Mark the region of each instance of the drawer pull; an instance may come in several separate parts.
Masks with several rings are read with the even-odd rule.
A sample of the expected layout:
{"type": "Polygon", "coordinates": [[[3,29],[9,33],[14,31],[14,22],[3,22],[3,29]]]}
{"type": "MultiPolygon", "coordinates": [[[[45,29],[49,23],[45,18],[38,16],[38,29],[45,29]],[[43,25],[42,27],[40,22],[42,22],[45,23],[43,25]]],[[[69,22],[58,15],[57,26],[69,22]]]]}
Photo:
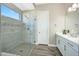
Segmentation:
{"type": "Polygon", "coordinates": [[[74,46],[68,42],[68,44],[72,47],[74,46]]]}
{"type": "Polygon", "coordinates": [[[58,40],[58,44],[60,44],[60,40],[58,40]]]}

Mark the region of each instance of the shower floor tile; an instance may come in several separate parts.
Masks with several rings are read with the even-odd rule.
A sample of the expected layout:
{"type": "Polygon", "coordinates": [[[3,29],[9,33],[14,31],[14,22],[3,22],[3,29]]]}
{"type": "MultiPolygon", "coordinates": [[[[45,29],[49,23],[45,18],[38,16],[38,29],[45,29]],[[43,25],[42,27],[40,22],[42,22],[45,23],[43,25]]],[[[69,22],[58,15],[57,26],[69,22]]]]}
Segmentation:
{"type": "Polygon", "coordinates": [[[24,43],[22,44],[21,44],[15,48],[9,51],[11,53],[18,55],[24,56],[28,56],[30,54],[33,47],[33,45],[32,44],[28,44],[24,43]]]}

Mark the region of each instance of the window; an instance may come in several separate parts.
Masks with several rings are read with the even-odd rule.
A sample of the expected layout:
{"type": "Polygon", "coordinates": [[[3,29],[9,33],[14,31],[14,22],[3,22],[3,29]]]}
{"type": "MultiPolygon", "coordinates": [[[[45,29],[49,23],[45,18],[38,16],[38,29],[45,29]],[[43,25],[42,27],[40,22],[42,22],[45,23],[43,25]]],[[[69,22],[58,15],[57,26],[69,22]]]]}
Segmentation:
{"type": "Polygon", "coordinates": [[[1,5],[1,15],[6,16],[12,18],[19,20],[20,20],[20,14],[19,13],[14,11],[14,10],[10,8],[5,5],[1,5]]]}

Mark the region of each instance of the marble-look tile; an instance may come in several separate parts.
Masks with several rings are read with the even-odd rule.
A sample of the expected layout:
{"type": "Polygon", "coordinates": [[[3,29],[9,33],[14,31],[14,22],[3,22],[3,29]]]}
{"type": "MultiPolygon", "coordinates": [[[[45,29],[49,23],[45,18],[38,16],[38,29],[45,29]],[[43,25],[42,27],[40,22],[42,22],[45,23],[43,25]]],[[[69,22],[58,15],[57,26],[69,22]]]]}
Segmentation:
{"type": "Polygon", "coordinates": [[[22,56],[29,56],[29,55],[31,52],[33,45],[24,43],[23,43],[19,45],[13,49],[7,52],[14,54],[22,56]]]}

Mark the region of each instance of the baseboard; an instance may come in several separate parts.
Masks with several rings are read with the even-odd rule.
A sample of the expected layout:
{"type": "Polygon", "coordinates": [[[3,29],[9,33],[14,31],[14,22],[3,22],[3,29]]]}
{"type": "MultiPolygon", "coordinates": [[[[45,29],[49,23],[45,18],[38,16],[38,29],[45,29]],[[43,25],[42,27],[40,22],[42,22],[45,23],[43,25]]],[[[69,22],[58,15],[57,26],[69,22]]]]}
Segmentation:
{"type": "Polygon", "coordinates": [[[53,47],[58,47],[56,45],[52,44],[48,44],[48,46],[53,47]]]}
{"type": "Polygon", "coordinates": [[[36,45],[38,45],[38,43],[33,43],[36,45]]]}
{"type": "MultiPolygon", "coordinates": [[[[52,44],[48,44],[48,46],[53,47],[57,47],[57,45],[52,44]]],[[[35,45],[38,45],[38,43],[35,43],[35,45]]]]}

